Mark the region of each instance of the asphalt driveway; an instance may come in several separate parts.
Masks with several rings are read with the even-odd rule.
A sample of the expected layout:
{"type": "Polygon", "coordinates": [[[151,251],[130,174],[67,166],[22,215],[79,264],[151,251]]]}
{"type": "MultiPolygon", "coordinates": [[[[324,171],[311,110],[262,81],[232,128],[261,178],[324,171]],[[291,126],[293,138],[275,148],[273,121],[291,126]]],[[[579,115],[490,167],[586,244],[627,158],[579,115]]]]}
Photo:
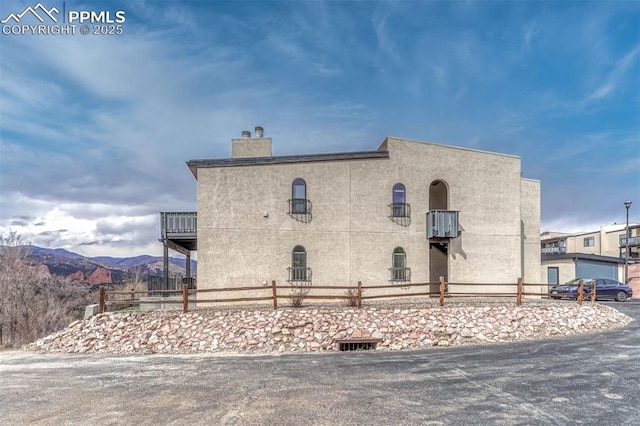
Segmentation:
{"type": "Polygon", "coordinates": [[[637,320],[626,327],[612,332],[541,341],[487,346],[438,348],[404,352],[358,352],[261,356],[230,356],[216,355],[172,356],[158,355],[121,357],[24,353],[19,351],[0,352],[0,423],[10,425],[33,424],[49,425],[122,424],[224,424],[228,425],[265,424],[283,425],[304,424],[332,425],[337,424],[456,424],[550,424],[637,425],[640,421],[640,330],[640,301],[610,304],[637,320]]]}

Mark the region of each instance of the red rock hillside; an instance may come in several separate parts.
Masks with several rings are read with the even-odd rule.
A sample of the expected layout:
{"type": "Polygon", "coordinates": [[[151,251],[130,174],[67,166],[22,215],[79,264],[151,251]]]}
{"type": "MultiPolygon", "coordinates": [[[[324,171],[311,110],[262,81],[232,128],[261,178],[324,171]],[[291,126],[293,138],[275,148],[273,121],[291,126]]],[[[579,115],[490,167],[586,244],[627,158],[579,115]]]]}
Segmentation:
{"type": "Polygon", "coordinates": [[[82,271],[80,270],[79,270],[74,273],[67,276],[66,278],[67,282],[82,281],[84,281],[84,275],[82,271]]]}
{"type": "Polygon", "coordinates": [[[47,265],[43,264],[39,264],[31,267],[33,271],[38,278],[51,278],[51,274],[49,269],[47,265]]]}
{"type": "Polygon", "coordinates": [[[108,284],[112,283],[111,271],[101,267],[99,267],[87,277],[87,283],[94,285],[104,284],[108,284]]]}

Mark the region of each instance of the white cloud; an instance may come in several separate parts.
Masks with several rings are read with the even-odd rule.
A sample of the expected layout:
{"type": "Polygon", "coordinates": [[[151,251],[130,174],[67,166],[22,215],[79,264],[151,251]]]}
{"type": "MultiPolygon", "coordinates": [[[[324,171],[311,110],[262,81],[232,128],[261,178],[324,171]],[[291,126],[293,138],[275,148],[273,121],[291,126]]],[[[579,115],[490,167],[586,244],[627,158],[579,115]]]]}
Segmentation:
{"type": "MultiPolygon", "coordinates": [[[[637,59],[640,52],[640,45],[637,45],[614,63],[611,70],[600,84],[586,96],[583,103],[586,104],[606,98],[614,94],[618,89],[622,81],[635,63],[637,63],[637,59]]],[[[638,68],[636,65],[635,71],[637,72],[638,68]]]]}
{"type": "Polygon", "coordinates": [[[637,174],[638,140],[636,72],[640,47],[622,43],[610,29],[619,28],[617,14],[639,13],[630,6],[588,7],[573,16],[550,4],[530,14],[522,4],[497,7],[477,2],[433,3],[322,3],[318,2],[251,4],[251,13],[241,13],[244,4],[129,2],[126,37],[3,37],[0,88],[2,230],[15,225],[43,243],[73,246],[103,254],[156,248],[157,225],[151,220],[161,210],[194,210],[196,182],[184,163],[187,159],[228,157],[230,153],[229,139],[260,124],[274,140],[274,155],[375,149],[387,134],[522,155],[532,178],[543,178],[544,216],[582,223],[605,222],[617,214],[616,199],[630,196],[629,182],[637,174]],[[504,21],[497,25],[488,11],[500,11],[504,21]],[[591,191],[602,200],[597,207],[590,204],[591,191]],[[623,152],[622,158],[613,158],[613,152],[623,152]],[[139,229],[137,233],[127,232],[129,226],[139,229]]]}

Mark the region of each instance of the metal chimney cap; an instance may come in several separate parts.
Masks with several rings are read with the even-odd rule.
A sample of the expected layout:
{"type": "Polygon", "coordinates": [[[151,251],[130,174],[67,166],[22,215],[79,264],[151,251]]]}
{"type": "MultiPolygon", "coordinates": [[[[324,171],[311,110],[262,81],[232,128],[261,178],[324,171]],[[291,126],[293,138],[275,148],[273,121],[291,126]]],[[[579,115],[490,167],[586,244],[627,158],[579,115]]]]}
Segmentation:
{"type": "Polygon", "coordinates": [[[260,126],[256,126],[255,129],[255,137],[258,138],[262,138],[264,134],[264,128],[260,126]]]}
{"type": "Polygon", "coordinates": [[[242,131],[242,138],[251,138],[251,132],[247,130],[243,130],[245,131],[242,131]]]}

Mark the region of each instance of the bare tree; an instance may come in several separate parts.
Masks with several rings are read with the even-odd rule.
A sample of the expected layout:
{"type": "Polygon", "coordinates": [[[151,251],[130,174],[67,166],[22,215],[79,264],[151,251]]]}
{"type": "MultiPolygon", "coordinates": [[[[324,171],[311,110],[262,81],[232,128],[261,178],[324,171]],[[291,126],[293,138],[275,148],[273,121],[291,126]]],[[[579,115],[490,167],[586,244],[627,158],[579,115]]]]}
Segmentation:
{"type": "Polygon", "coordinates": [[[85,305],[89,302],[89,287],[84,284],[69,284],[59,277],[42,277],[34,266],[29,263],[30,246],[25,244],[16,232],[10,232],[8,236],[0,235],[0,346],[17,345],[37,339],[62,328],[74,320],[79,318],[85,305]]]}

